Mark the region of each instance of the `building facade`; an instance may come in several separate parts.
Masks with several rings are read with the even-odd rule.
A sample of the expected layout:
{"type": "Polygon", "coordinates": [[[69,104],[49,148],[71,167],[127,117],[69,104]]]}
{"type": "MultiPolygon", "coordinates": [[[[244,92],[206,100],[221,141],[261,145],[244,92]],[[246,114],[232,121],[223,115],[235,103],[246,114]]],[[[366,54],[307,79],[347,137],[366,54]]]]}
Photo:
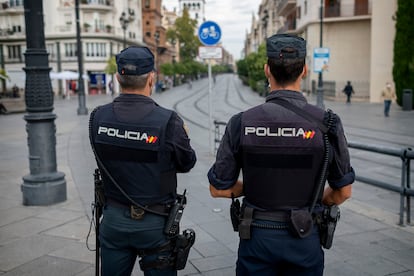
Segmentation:
{"type": "MultiPolygon", "coordinates": [[[[355,99],[366,100],[379,103],[381,90],[387,80],[392,82],[393,52],[393,45],[395,34],[395,23],[392,18],[397,9],[397,0],[279,0],[271,1],[263,0],[259,10],[259,19],[276,12],[272,19],[268,21],[267,26],[273,25],[272,33],[291,33],[304,37],[308,43],[307,63],[309,67],[309,73],[303,83],[303,91],[315,91],[319,76],[319,72],[315,72],[314,52],[315,48],[325,47],[329,49],[329,61],[322,73],[325,91],[325,97],[344,98],[342,90],[348,80],[352,82],[355,92],[355,99]],[[321,2],[323,7],[322,18],[321,15],[321,2]],[[267,10],[267,15],[263,12],[267,10]]],[[[262,43],[261,30],[264,25],[262,19],[256,21],[247,37],[250,42],[245,44],[250,47],[262,43]]],[[[244,50],[248,55],[248,50],[244,50]]]]}
{"type": "MultiPolygon", "coordinates": [[[[110,76],[104,72],[109,58],[122,50],[127,45],[144,45],[142,33],[142,13],[141,0],[79,0],[79,17],[82,46],[82,59],[84,64],[85,86],[86,93],[92,94],[99,93],[106,93],[110,76]]],[[[43,6],[46,47],[49,54],[49,65],[53,72],[70,71],[78,72],[76,33],[75,0],[43,0],[43,6]]],[[[17,85],[21,87],[25,87],[25,73],[22,69],[25,65],[24,54],[26,50],[25,31],[25,24],[23,0],[9,0],[0,7],[0,51],[2,63],[1,67],[5,69],[10,78],[8,85],[17,85]]],[[[69,80],[58,80],[52,79],[52,84],[55,94],[63,95],[68,92],[69,80]]]]}

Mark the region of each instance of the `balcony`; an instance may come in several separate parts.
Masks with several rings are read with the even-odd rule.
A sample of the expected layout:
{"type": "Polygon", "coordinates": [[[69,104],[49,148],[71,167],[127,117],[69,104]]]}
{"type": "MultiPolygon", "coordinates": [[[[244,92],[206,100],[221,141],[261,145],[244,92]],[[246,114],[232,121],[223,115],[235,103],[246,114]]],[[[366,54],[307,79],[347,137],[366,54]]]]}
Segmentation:
{"type": "Polygon", "coordinates": [[[279,16],[285,16],[291,13],[291,11],[295,9],[296,7],[296,0],[281,0],[277,7],[277,11],[279,16]]]}
{"type": "Polygon", "coordinates": [[[337,17],[351,17],[356,16],[371,15],[371,7],[366,2],[364,3],[360,3],[345,5],[336,4],[334,5],[329,5],[325,7],[324,12],[324,17],[328,18],[337,17]]]}
{"type": "Polygon", "coordinates": [[[83,32],[93,34],[114,34],[114,29],[111,25],[101,26],[93,26],[87,23],[84,23],[82,29],[83,32]]]}
{"type": "Polygon", "coordinates": [[[7,2],[1,2],[0,7],[0,15],[13,15],[24,14],[24,8],[23,3],[11,6],[10,7],[9,2],[5,1],[7,2]]]}
{"type": "Polygon", "coordinates": [[[80,9],[89,10],[95,10],[106,11],[108,12],[113,11],[114,5],[114,1],[112,0],[81,0],[80,3],[80,9]]]}

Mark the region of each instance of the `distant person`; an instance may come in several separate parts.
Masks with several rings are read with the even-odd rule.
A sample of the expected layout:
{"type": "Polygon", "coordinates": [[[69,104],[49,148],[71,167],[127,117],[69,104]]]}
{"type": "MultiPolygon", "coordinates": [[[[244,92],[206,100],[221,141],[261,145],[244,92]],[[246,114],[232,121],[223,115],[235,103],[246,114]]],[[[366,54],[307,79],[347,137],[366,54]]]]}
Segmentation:
{"type": "Polygon", "coordinates": [[[20,97],[19,93],[19,89],[17,85],[15,84],[12,88],[12,94],[13,98],[17,98],[20,97]]]}
{"type": "Polygon", "coordinates": [[[347,97],[347,99],[346,103],[351,103],[351,95],[355,93],[353,89],[353,86],[352,86],[350,81],[347,81],[347,83],[343,90],[343,93],[345,93],[347,97]]]}
{"type": "Polygon", "coordinates": [[[77,87],[76,81],[72,80],[74,81],[71,81],[70,86],[71,91],[72,89],[72,94],[75,94],[76,92],[76,85],[77,87]]]}
{"type": "Polygon", "coordinates": [[[108,84],[108,85],[110,92],[111,96],[113,97],[114,96],[114,92],[113,81],[111,80],[108,84]]]}
{"type": "Polygon", "coordinates": [[[392,86],[390,82],[386,82],[386,84],[382,91],[381,95],[384,101],[384,113],[385,117],[389,117],[389,113],[391,104],[393,100],[396,100],[396,95],[395,91],[392,86]]]}

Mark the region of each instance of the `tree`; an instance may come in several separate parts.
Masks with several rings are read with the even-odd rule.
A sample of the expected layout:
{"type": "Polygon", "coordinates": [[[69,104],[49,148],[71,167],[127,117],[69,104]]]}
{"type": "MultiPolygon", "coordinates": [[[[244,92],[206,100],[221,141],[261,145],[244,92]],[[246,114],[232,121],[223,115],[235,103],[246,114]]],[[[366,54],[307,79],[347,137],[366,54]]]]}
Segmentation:
{"type": "Polygon", "coordinates": [[[252,89],[256,91],[262,87],[266,78],[263,69],[263,67],[266,62],[266,50],[265,45],[264,43],[259,46],[258,52],[252,53],[248,55],[246,59],[247,65],[248,70],[249,84],[252,89]]]}
{"type": "Polygon", "coordinates": [[[166,76],[173,76],[175,71],[174,69],[174,65],[170,63],[163,63],[165,64],[161,64],[160,69],[161,73],[166,76]]]}
{"type": "Polygon", "coordinates": [[[414,13],[414,1],[398,0],[398,7],[396,15],[396,34],[394,44],[393,76],[396,88],[397,98],[398,105],[402,105],[402,97],[403,89],[414,89],[414,29],[412,25],[412,16],[414,13]]]}
{"type": "Polygon", "coordinates": [[[6,80],[10,80],[9,76],[7,74],[6,70],[4,68],[0,68],[0,78],[2,85],[2,91],[5,92],[6,90],[6,80]]]}
{"type": "Polygon", "coordinates": [[[105,68],[105,72],[106,74],[110,74],[112,75],[116,73],[117,72],[117,68],[115,56],[110,57],[107,61],[107,64],[105,68]]]}
{"type": "Polygon", "coordinates": [[[197,21],[193,19],[191,19],[187,8],[184,8],[182,16],[176,19],[174,26],[174,28],[167,30],[167,39],[170,40],[178,41],[179,45],[180,53],[180,60],[184,62],[191,61],[195,59],[198,53],[198,48],[201,44],[195,34],[196,31],[197,21]]]}

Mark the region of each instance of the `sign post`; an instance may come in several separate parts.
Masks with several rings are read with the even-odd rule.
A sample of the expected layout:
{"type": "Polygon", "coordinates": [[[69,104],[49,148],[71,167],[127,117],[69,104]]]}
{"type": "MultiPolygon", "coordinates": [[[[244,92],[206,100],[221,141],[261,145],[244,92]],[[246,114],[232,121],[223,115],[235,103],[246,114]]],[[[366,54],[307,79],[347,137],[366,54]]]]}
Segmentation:
{"type": "MultiPolygon", "coordinates": [[[[211,64],[211,58],[220,58],[219,55],[221,56],[221,48],[217,47],[211,47],[212,48],[219,48],[219,50],[215,49],[213,50],[205,49],[210,47],[199,47],[199,54],[201,58],[208,59],[208,68],[209,90],[209,125],[209,147],[212,154],[214,155],[214,152],[212,138],[213,127],[212,116],[212,87],[211,64]]],[[[218,24],[212,21],[204,21],[200,26],[198,30],[198,35],[200,42],[206,46],[214,46],[220,41],[221,35],[221,29],[218,24]]]]}

